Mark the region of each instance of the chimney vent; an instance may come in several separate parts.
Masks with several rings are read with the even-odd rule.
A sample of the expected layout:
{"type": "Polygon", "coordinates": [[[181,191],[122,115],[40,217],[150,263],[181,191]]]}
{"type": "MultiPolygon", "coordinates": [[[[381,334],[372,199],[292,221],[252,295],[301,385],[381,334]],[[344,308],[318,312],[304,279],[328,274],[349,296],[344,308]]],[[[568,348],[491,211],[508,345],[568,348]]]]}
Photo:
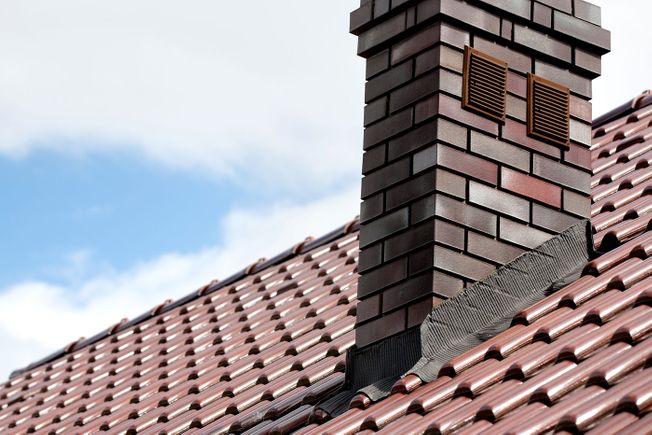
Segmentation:
{"type": "Polygon", "coordinates": [[[500,122],[504,121],[506,114],[507,81],[508,67],[507,63],[473,48],[465,46],[463,89],[463,107],[500,122]]]}
{"type": "Polygon", "coordinates": [[[528,134],[539,139],[544,140],[568,149],[570,141],[569,134],[569,125],[570,121],[569,106],[570,95],[569,88],[529,73],[528,78],[528,134]]]}

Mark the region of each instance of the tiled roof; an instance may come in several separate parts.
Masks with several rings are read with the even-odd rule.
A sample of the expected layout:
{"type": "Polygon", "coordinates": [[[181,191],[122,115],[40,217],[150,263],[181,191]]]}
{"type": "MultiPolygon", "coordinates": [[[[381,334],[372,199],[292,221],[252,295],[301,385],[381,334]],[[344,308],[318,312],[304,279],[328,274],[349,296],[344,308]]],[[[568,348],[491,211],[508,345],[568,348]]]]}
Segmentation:
{"type": "Polygon", "coordinates": [[[518,314],[509,329],[445,364],[436,381],[423,385],[415,375],[408,375],[396,383],[389,398],[374,404],[359,397],[347,412],[324,424],[309,426],[307,433],[351,433],[361,431],[380,431],[386,433],[446,433],[457,431],[467,434],[486,433],[541,433],[556,429],[604,434],[619,431],[649,433],[652,426],[652,258],[647,258],[652,251],[652,120],[652,105],[627,113],[594,131],[592,194],[592,220],[596,248],[610,251],[587,265],[580,279],[518,314]]]}
{"type": "Polygon", "coordinates": [[[625,429],[629,432],[650,430],[652,422],[652,369],[646,367],[652,359],[652,261],[647,258],[652,248],[652,198],[652,106],[629,112],[594,130],[593,163],[593,221],[596,247],[610,251],[588,264],[582,278],[516,316],[513,327],[448,363],[436,381],[424,385],[410,374],[395,385],[393,395],[373,405],[362,396],[353,400],[351,409],[329,421],[307,425],[315,403],[334,392],[343,382],[346,350],[353,345],[356,296],[357,233],[347,226],[339,237],[309,246],[297,255],[282,256],[283,261],[267,263],[219,285],[210,286],[176,304],[167,305],[133,322],[115,327],[94,339],[79,343],[13,377],[0,391],[0,433],[64,433],[106,430],[113,432],[176,433],[197,428],[204,432],[285,433],[297,429],[314,433],[368,431],[399,433],[422,430],[448,432],[459,428],[465,433],[563,429],[606,433],[625,429]]]}

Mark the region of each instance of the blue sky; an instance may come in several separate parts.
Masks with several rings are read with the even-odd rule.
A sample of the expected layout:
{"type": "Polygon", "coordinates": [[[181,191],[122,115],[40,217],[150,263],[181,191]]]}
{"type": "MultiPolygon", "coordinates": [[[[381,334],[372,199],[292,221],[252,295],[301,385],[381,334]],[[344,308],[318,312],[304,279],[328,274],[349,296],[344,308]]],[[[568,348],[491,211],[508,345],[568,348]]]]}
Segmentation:
{"type": "MultiPolygon", "coordinates": [[[[0,196],[0,347],[14,350],[0,362],[0,377],[83,335],[89,336],[126,316],[135,316],[168,297],[180,297],[213,278],[225,277],[262,256],[270,256],[311,234],[317,236],[351,219],[358,211],[364,65],[355,55],[356,38],[347,34],[349,12],[355,8],[357,0],[301,0],[233,2],[194,0],[184,3],[148,0],[136,3],[123,0],[90,3],[84,0],[1,2],[3,13],[0,17],[0,196]]],[[[622,3],[604,0],[605,26],[614,31],[614,53],[605,58],[604,76],[595,83],[595,115],[608,110],[652,85],[649,56],[633,56],[646,13],[621,13],[622,3]]],[[[627,1],[628,7],[649,10],[647,1],[627,1]]]]}

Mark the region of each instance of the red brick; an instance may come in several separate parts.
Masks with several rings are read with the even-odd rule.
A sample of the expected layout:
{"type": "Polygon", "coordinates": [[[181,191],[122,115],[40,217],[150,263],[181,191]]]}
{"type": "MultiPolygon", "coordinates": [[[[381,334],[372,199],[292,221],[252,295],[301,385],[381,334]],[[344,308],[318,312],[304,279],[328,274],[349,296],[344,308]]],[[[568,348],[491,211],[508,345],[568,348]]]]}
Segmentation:
{"type": "Polygon", "coordinates": [[[600,48],[605,51],[611,50],[611,39],[609,31],[593,24],[558,11],[554,11],[554,29],[565,35],[587,42],[600,48]]]}
{"type": "Polygon", "coordinates": [[[469,185],[469,200],[470,202],[513,217],[520,220],[527,222],[529,221],[530,204],[527,200],[518,197],[506,192],[495,189],[477,182],[471,181],[469,185]]]}
{"type": "Polygon", "coordinates": [[[463,177],[446,171],[439,168],[436,171],[436,187],[437,191],[449,194],[449,195],[457,197],[463,200],[466,198],[466,179],[463,177]]]}
{"type": "Polygon", "coordinates": [[[601,11],[600,7],[583,0],[574,0],[574,12],[575,16],[579,18],[592,23],[596,25],[601,25],[601,11]]]}
{"type": "Polygon", "coordinates": [[[572,12],[572,0],[537,0],[555,9],[561,10],[565,12],[570,13],[572,12]]]}
{"type": "Polygon", "coordinates": [[[545,179],[552,181],[561,185],[567,187],[586,193],[590,193],[590,174],[581,170],[573,168],[567,165],[545,158],[541,156],[535,155],[533,162],[533,173],[545,179]]]}
{"type": "Polygon", "coordinates": [[[442,22],[440,26],[441,26],[441,33],[440,38],[441,42],[454,46],[461,49],[470,44],[470,36],[468,32],[457,27],[444,22],[442,22]]]}
{"type": "Polygon", "coordinates": [[[406,330],[406,309],[401,309],[394,312],[364,324],[357,325],[355,329],[356,339],[356,346],[360,348],[372,344],[384,338],[406,330]]]}
{"type": "Polygon", "coordinates": [[[439,144],[437,154],[437,164],[445,169],[462,173],[474,178],[484,181],[493,185],[497,185],[498,168],[496,164],[476,156],[461,152],[449,147],[439,144]]]}
{"type": "Polygon", "coordinates": [[[551,27],[552,23],[552,9],[549,7],[535,2],[533,6],[533,14],[532,18],[534,22],[543,26],[547,27],[551,27]]]}
{"type": "Polygon", "coordinates": [[[513,37],[513,22],[504,18],[501,21],[501,36],[505,39],[509,41],[511,41],[513,37]]]}
{"type": "Polygon", "coordinates": [[[507,88],[509,92],[520,97],[525,98],[527,97],[527,79],[520,75],[510,71],[508,74],[508,84],[507,88]]]}
{"type": "Polygon", "coordinates": [[[570,63],[572,60],[572,48],[569,44],[551,37],[547,34],[519,24],[515,24],[514,29],[514,42],[547,55],[570,63]]]}
{"type": "Polygon", "coordinates": [[[434,238],[437,243],[441,243],[460,250],[464,250],[465,240],[465,232],[464,228],[446,222],[439,219],[435,221],[434,228],[434,238]]]}
{"type": "Polygon", "coordinates": [[[365,85],[365,103],[368,103],[397,87],[411,80],[413,76],[413,67],[411,63],[405,63],[395,67],[368,81],[365,85]]]}
{"type": "Polygon", "coordinates": [[[501,187],[511,192],[517,193],[558,208],[561,207],[561,195],[562,189],[558,186],[513,170],[503,167],[501,173],[501,187]]]}
{"type": "Polygon", "coordinates": [[[570,143],[570,149],[565,151],[564,152],[563,157],[564,161],[588,170],[591,170],[592,166],[591,154],[591,150],[584,146],[578,145],[574,143],[570,143]]]}
{"type": "Polygon", "coordinates": [[[579,194],[568,190],[564,190],[563,195],[563,210],[569,212],[581,217],[588,218],[590,217],[591,207],[591,198],[587,195],[579,194]]]}
{"type": "Polygon", "coordinates": [[[526,125],[508,118],[505,122],[505,124],[502,129],[502,133],[501,137],[506,140],[526,147],[541,153],[557,158],[561,158],[561,152],[560,148],[548,144],[537,140],[527,135],[527,129],[526,125]]]}
{"type": "Polygon", "coordinates": [[[474,37],[474,48],[491,55],[508,63],[509,68],[524,73],[532,72],[532,61],[530,56],[521,53],[515,49],[500,45],[478,36],[474,37]]]}
{"type": "Polygon", "coordinates": [[[570,101],[570,112],[571,116],[579,119],[586,122],[591,123],[592,121],[592,106],[591,102],[575,96],[571,96],[570,101]]]}
{"type": "Polygon", "coordinates": [[[535,73],[543,77],[566,86],[572,91],[587,98],[591,98],[592,94],[592,80],[571,72],[567,70],[539,60],[536,60],[535,65],[535,73]]]}
{"type": "Polygon", "coordinates": [[[569,227],[578,222],[578,218],[570,215],[553,210],[547,207],[536,204],[534,204],[532,211],[532,223],[535,225],[552,231],[561,233],[569,227]]]}
{"type": "Polygon", "coordinates": [[[522,170],[529,172],[530,168],[530,152],[524,149],[508,144],[507,143],[480,133],[473,131],[471,132],[470,147],[471,151],[488,158],[522,170]]]}
{"type": "Polygon", "coordinates": [[[467,3],[456,1],[441,1],[441,13],[454,18],[476,28],[498,35],[500,34],[500,18],[496,15],[490,13],[485,10],[467,3]]]}

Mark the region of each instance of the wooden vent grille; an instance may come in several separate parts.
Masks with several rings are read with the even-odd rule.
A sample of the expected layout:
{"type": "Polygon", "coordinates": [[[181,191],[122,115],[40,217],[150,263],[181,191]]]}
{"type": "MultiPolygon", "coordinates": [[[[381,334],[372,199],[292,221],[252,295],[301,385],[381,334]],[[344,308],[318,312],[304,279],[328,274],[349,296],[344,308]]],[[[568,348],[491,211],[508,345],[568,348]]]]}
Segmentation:
{"type": "Polygon", "coordinates": [[[501,122],[505,120],[506,110],[507,76],[508,68],[507,63],[467,46],[465,50],[463,91],[463,100],[462,107],[501,122]]]}
{"type": "Polygon", "coordinates": [[[529,73],[528,80],[528,134],[539,139],[568,148],[570,143],[569,130],[570,118],[569,109],[570,93],[569,88],[529,73]]]}

